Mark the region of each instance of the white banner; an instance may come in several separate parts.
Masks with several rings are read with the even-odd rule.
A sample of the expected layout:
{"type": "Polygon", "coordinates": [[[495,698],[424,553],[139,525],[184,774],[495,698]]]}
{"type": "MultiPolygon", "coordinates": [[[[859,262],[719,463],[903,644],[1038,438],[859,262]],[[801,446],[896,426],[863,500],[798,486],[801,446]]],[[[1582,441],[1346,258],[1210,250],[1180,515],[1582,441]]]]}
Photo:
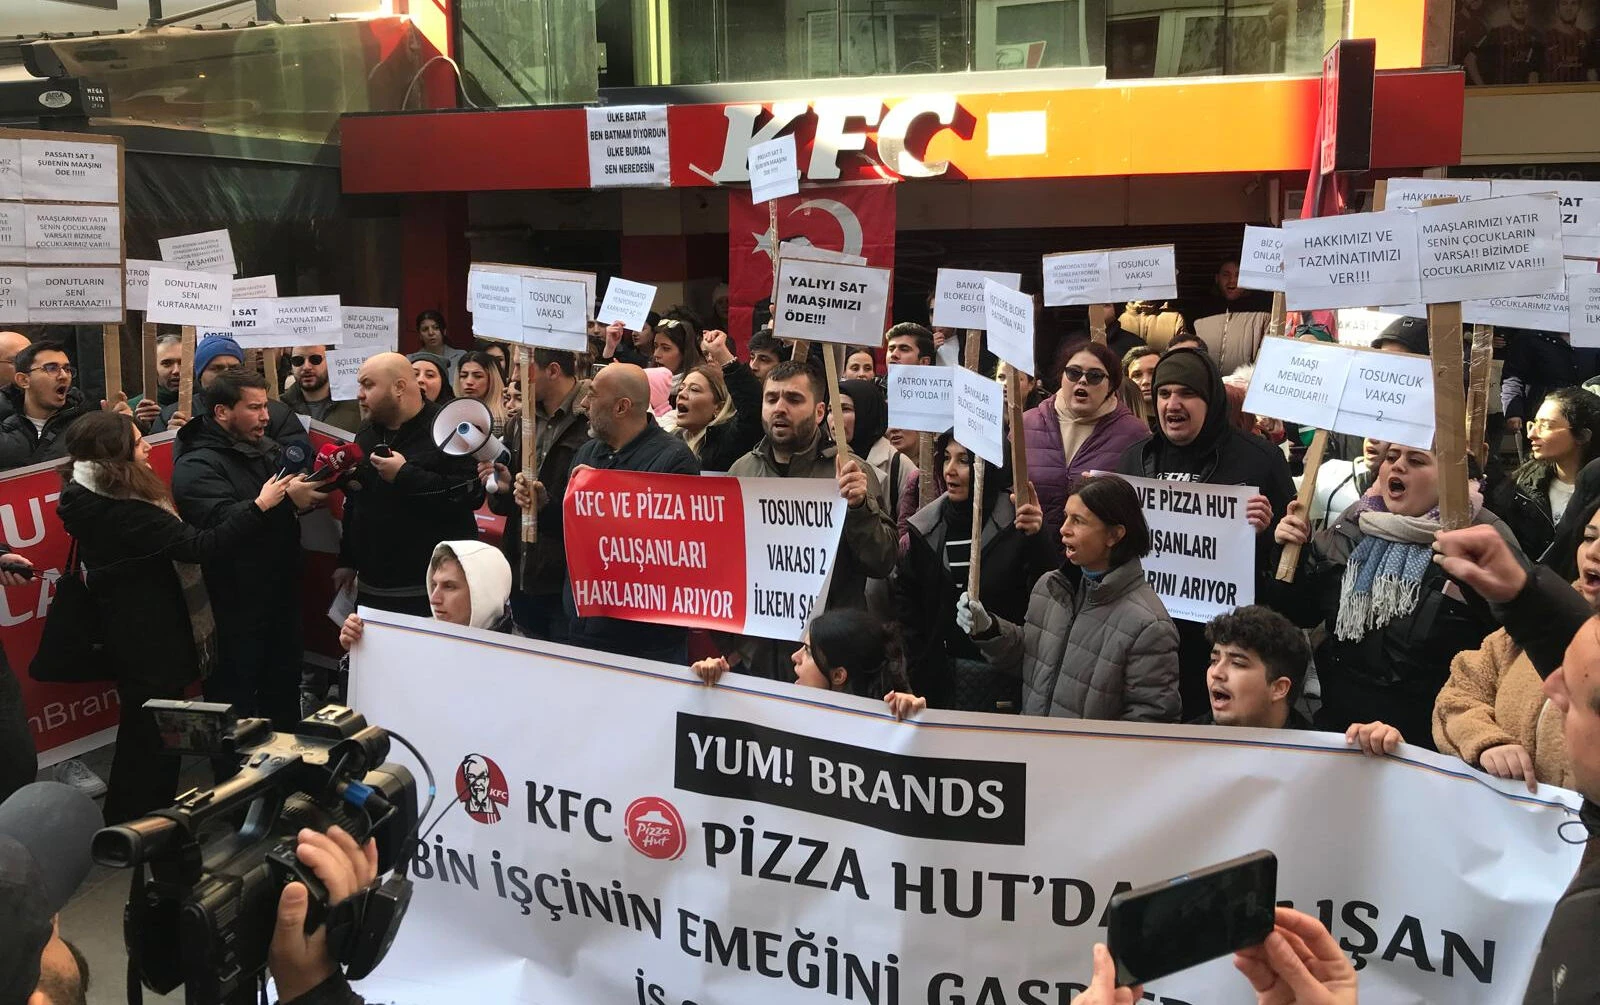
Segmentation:
{"type": "Polygon", "coordinates": [[[1383,210],[1419,209],[1426,200],[1441,198],[1453,198],[1460,202],[1470,202],[1491,197],[1491,183],[1488,179],[1418,178],[1393,178],[1387,180],[1383,210]]]}
{"type": "Polygon", "coordinates": [[[1399,353],[1367,352],[1357,357],[1350,369],[1335,426],[1336,431],[1355,436],[1361,436],[1423,449],[1432,450],[1436,417],[1431,362],[1429,357],[1399,353]]]}
{"type": "Polygon", "coordinates": [[[759,205],[773,199],[796,194],[799,190],[799,174],[796,143],[794,134],[785,134],[774,139],[749,146],[747,156],[752,204],[759,205]]]}
{"type": "Polygon", "coordinates": [[[1169,299],[1177,296],[1175,265],[1175,247],[1171,245],[1154,246],[1112,250],[1108,252],[1112,301],[1169,299]]]}
{"type": "Polygon", "coordinates": [[[588,133],[588,158],[591,187],[671,185],[667,106],[593,106],[586,109],[588,133]]]}
{"type": "Polygon", "coordinates": [[[25,231],[26,259],[31,264],[122,264],[121,212],[119,206],[107,206],[34,203],[25,206],[25,231]]]}
{"type": "Polygon", "coordinates": [[[1462,301],[1462,319],[1464,323],[1497,325],[1555,332],[1568,332],[1570,326],[1568,293],[1564,285],[1561,290],[1528,296],[1462,301]]]}
{"type": "Polygon", "coordinates": [[[801,238],[779,242],[779,258],[794,258],[851,265],[865,265],[869,262],[866,257],[817,247],[809,243],[808,239],[801,238]]]}
{"type": "Polygon", "coordinates": [[[1339,344],[1363,347],[1370,346],[1374,339],[1393,323],[1401,319],[1403,314],[1363,308],[1337,310],[1337,336],[1339,344]]]}
{"type": "Polygon", "coordinates": [[[15,138],[0,138],[0,199],[22,199],[21,160],[21,149],[20,140],[15,138]]]}
{"type": "Polygon", "coordinates": [[[271,305],[271,318],[268,324],[273,331],[286,336],[288,340],[276,347],[290,347],[303,344],[320,344],[337,345],[342,343],[343,331],[339,297],[335,295],[274,298],[265,301],[271,305]]]}
{"type": "Polygon", "coordinates": [[[584,301],[585,287],[581,282],[524,276],[521,280],[521,303],[522,321],[519,341],[529,345],[582,353],[587,347],[587,308],[584,301]]]}
{"type": "Polygon", "coordinates": [[[1330,309],[1416,302],[1421,299],[1418,263],[1417,215],[1403,211],[1382,212],[1286,221],[1283,228],[1283,255],[1287,309],[1292,310],[1330,309]]]}
{"type": "Polygon", "coordinates": [[[398,344],[398,309],[387,307],[363,307],[341,306],[340,312],[343,335],[343,347],[352,350],[358,349],[370,354],[377,352],[396,351],[398,344]]]}
{"type": "Polygon", "coordinates": [[[774,334],[781,338],[872,346],[882,342],[890,285],[890,269],[848,265],[780,257],[773,304],[774,334]]]}
{"type": "Polygon", "coordinates": [[[1254,368],[1244,404],[1245,410],[1254,414],[1323,429],[1333,429],[1353,355],[1351,351],[1338,345],[1278,337],[1263,339],[1254,368]]]}
{"type": "Polygon", "coordinates": [[[985,326],[988,338],[988,347],[997,357],[1017,370],[1030,375],[1036,373],[1034,342],[1034,303],[1032,297],[987,279],[984,284],[985,300],[985,326]]]}
{"type": "Polygon", "coordinates": [[[606,291],[597,316],[601,323],[608,325],[619,321],[630,331],[641,331],[647,322],[657,291],[655,286],[631,281],[620,277],[613,277],[607,284],[606,291]]]}
{"type": "Polygon", "coordinates": [[[187,271],[179,267],[152,266],[148,271],[146,321],[207,328],[228,327],[232,316],[231,274],[187,271]]]}
{"type": "MultiPolygon", "coordinates": [[[[403,734],[426,756],[440,788],[411,870],[416,893],[393,948],[374,976],[357,985],[368,1000],[408,1005],[467,1002],[587,1005],[702,1002],[1064,1005],[1086,983],[1110,895],[1266,847],[1278,854],[1278,898],[1323,919],[1359,964],[1362,1005],[1509,1005],[1520,1001],[1550,910],[1576,869],[1582,847],[1562,842],[1556,828],[1575,817],[1575,795],[1487,778],[1454,759],[1405,747],[1392,758],[1364,758],[1331,734],[931,712],[897,724],[881,702],[734,675],[708,688],[683,669],[364,609],[365,636],[351,654],[352,703],[371,723],[403,734]]],[[[1148,985],[1153,1003],[1223,1005],[1254,1000],[1229,958],[1148,985]]],[[[423,780],[418,762],[397,745],[390,754],[423,780]]]]}
{"type": "Polygon", "coordinates": [[[118,174],[119,146],[111,142],[79,142],[52,139],[22,138],[20,142],[21,197],[26,200],[118,203],[121,189],[118,174]]]}
{"type": "Polygon", "coordinates": [[[130,310],[146,311],[149,282],[149,271],[152,267],[159,268],[168,267],[163,262],[151,260],[127,259],[124,263],[124,282],[126,307],[130,310]]]}
{"type": "Polygon", "coordinates": [[[16,266],[0,266],[0,323],[22,323],[28,321],[28,304],[27,267],[18,265],[16,266]]]}
{"type": "Polygon", "coordinates": [[[888,425],[893,428],[940,433],[952,427],[954,383],[954,367],[898,364],[889,364],[887,386],[888,425]]]}
{"type": "Polygon", "coordinates": [[[520,275],[479,269],[475,267],[469,273],[469,301],[472,305],[472,332],[479,337],[515,342],[522,342],[522,279],[520,275]]]}
{"type": "Polygon", "coordinates": [[[1600,257],[1600,182],[1590,181],[1502,179],[1493,179],[1492,188],[1494,196],[1507,196],[1546,192],[1555,194],[1559,201],[1561,212],[1561,227],[1565,254],[1574,257],[1600,257]]]}
{"type": "Polygon", "coordinates": [[[23,204],[0,202],[0,262],[26,263],[27,253],[25,248],[26,230],[25,208],[23,204]]]}
{"type": "Polygon", "coordinates": [[[997,382],[965,368],[954,368],[954,383],[952,402],[954,411],[952,425],[955,440],[990,463],[1004,468],[1006,461],[1003,430],[1004,402],[1003,387],[997,382]]]}
{"type": "Polygon", "coordinates": [[[231,276],[238,272],[229,230],[222,229],[194,234],[159,239],[158,244],[162,260],[188,270],[226,272],[231,276]]]}
{"type": "Polygon", "coordinates": [[[933,325],[958,329],[980,329],[985,322],[984,281],[990,280],[1014,290],[1021,288],[1021,273],[996,272],[939,268],[937,272],[935,294],[931,320],[933,325]]]}
{"type": "Polygon", "coordinates": [[[337,401],[356,400],[359,389],[359,371],[366,359],[380,350],[367,347],[359,347],[332,350],[325,353],[331,398],[337,401]]]}
{"type": "Polygon", "coordinates": [[[120,267],[31,267],[26,270],[29,322],[90,323],[120,322],[124,320],[122,301],[122,275],[120,267]]]}
{"type": "Polygon", "coordinates": [[[232,291],[234,297],[243,299],[276,298],[278,294],[276,275],[264,275],[262,276],[237,278],[233,280],[232,291]]]}
{"type": "Polygon", "coordinates": [[[1102,251],[1062,253],[1045,255],[1042,260],[1043,299],[1045,306],[1058,306],[1104,303],[1112,301],[1109,253],[1102,251]]]}
{"type": "Polygon", "coordinates": [[[1284,292],[1283,253],[1283,237],[1281,228],[1252,226],[1246,225],[1240,254],[1238,284],[1241,288],[1279,292],[1284,292]]]}
{"type": "Polygon", "coordinates": [[[1564,273],[1559,204],[1551,194],[1537,194],[1428,207],[1418,211],[1419,261],[1423,303],[1435,303],[1541,294],[1561,290],[1564,273]]]}
{"type": "Polygon", "coordinates": [[[1600,274],[1570,275],[1567,280],[1570,304],[1569,313],[1571,344],[1579,348],[1600,348],[1600,274]]]}
{"type": "Polygon", "coordinates": [[[1142,561],[1146,577],[1173,619],[1204,623],[1237,607],[1254,603],[1256,545],[1257,533],[1245,518],[1248,500],[1259,493],[1257,487],[1169,481],[1122,475],[1138,492],[1151,533],[1152,550],[1142,561]]]}

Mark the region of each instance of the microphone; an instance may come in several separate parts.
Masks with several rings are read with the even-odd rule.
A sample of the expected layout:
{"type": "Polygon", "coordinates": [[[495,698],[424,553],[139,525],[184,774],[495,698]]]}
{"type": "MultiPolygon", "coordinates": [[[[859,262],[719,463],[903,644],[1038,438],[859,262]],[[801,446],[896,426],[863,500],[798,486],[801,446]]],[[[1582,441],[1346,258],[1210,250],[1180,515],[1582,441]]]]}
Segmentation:
{"type": "Polygon", "coordinates": [[[280,478],[290,473],[296,473],[305,471],[308,454],[306,447],[299,443],[289,443],[283,447],[281,453],[282,467],[279,473],[280,478]]]}
{"type": "Polygon", "coordinates": [[[353,442],[342,444],[325,443],[318,451],[315,464],[307,478],[311,481],[322,481],[346,475],[354,471],[365,459],[365,451],[357,444],[353,442]]]}

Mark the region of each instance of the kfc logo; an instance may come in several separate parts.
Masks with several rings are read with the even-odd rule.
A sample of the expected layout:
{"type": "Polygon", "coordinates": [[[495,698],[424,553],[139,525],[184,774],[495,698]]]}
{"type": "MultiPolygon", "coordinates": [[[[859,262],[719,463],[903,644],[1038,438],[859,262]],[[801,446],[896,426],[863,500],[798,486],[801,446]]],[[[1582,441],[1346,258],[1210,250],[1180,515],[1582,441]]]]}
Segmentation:
{"type": "Polygon", "coordinates": [[[682,818],[672,803],[658,797],[643,797],[633,801],[626,809],[625,816],[628,838],[635,850],[649,858],[668,861],[678,859],[686,849],[687,834],[682,818]]]}
{"type": "Polygon", "coordinates": [[[457,771],[455,782],[457,797],[473,820],[482,824],[497,824],[501,818],[501,808],[509,804],[509,790],[503,773],[496,763],[483,755],[474,753],[466,756],[457,771]]]}

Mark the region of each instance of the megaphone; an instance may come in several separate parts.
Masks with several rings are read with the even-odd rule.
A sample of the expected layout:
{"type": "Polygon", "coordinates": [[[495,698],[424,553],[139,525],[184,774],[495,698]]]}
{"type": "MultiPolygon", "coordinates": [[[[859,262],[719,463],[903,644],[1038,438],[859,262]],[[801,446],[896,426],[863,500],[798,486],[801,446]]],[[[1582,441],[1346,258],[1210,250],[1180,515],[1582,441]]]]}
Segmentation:
{"type": "MultiPolygon", "coordinates": [[[[432,427],[432,436],[438,446],[448,455],[457,456],[470,455],[480,461],[498,461],[509,456],[509,451],[492,432],[492,417],[487,407],[480,401],[470,398],[457,398],[442,408],[432,427]]],[[[486,490],[492,495],[499,490],[492,474],[486,484],[486,490]]]]}

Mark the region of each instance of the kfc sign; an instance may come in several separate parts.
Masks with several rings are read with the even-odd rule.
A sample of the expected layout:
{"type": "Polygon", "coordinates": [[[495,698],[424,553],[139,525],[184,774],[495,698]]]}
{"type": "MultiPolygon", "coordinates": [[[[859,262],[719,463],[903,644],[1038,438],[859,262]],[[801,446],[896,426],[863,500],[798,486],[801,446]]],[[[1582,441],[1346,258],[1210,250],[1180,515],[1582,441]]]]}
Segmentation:
{"type": "Polygon", "coordinates": [[[721,107],[726,126],[720,165],[713,170],[692,162],[689,170],[716,184],[747,182],[749,178],[747,159],[750,147],[789,132],[795,133],[801,149],[802,176],[815,183],[841,180],[841,155],[858,153],[887,178],[924,178],[940,176],[948,169],[948,161],[928,162],[912,151],[906,140],[916,126],[923,149],[929,134],[954,124],[958,102],[953,94],[929,94],[904,98],[890,104],[877,97],[824,98],[813,101],[776,101],[770,104],[732,104],[721,107]],[[804,155],[809,139],[809,157],[804,155]]]}

